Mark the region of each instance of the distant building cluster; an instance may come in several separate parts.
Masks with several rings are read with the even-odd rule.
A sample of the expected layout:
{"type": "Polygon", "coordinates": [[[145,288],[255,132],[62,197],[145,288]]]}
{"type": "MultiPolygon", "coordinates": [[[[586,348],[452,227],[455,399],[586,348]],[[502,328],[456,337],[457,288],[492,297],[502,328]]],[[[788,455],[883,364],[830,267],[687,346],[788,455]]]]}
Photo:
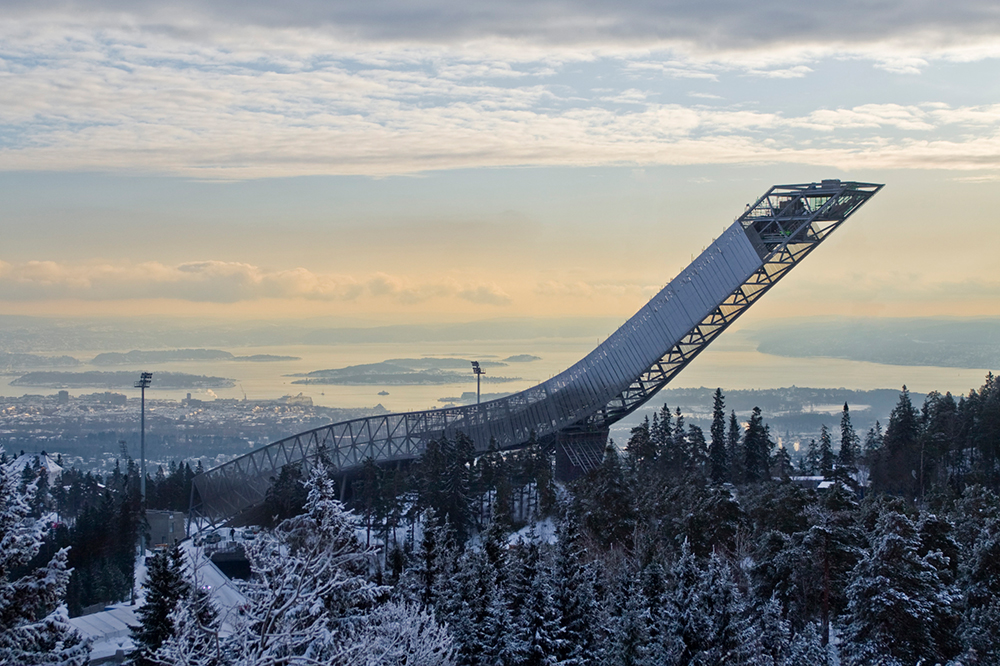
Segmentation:
{"type": "MultiPolygon", "coordinates": [[[[311,398],[302,394],[284,396],[275,400],[197,399],[189,395],[183,400],[146,399],[147,453],[152,472],[171,461],[201,459],[210,466],[287,435],[334,422],[384,412],[381,407],[366,409],[338,409],[313,405],[311,398]]],[[[0,444],[8,453],[49,451],[53,455],[62,454],[65,466],[108,471],[125,446],[132,457],[137,457],[140,399],[115,392],[100,392],[73,397],[69,391],[61,390],[49,395],[30,394],[17,397],[0,397],[0,444]]]]}

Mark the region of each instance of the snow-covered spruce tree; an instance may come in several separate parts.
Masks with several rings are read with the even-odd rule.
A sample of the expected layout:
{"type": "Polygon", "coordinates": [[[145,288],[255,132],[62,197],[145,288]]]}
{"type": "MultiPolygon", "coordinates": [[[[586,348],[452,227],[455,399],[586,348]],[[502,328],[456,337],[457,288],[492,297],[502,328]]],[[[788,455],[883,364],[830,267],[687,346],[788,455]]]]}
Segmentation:
{"type": "Polygon", "coordinates": [[[732,663],[743,638],[742,625],[746,602],[734,580],[729,565],[714,552],[706,560],[698,561],[686,540],[682,546],[682,553],[672,570],[674,585],[670,595],[682,651],[679,663],[711,664],[732,663]]]}
{"type": "Polygon", "coordinates": [[[0,664],[69,666],[82,666],[89,661],[89,646],[69,624],[64,614],[57,610],[63,601],[71,571],[67,565],[67,549],[59,550],[47,565],[20,577],[11,578],[15,571],[24,567],[35,557],[44,537],[44,527],[41,523],[25,520],[30,512],[29,498],[35,490],[31,485],[22,493],[19,475],[13,471],[11,462],[0,463],[0,664]]]}
{"type": "Polygon", "coordinates": [[[992,520],[984,527],[983,532],[972,553],[965,579],[965,612],[960,631],[966,649],[974,651],[982,663],[1000,663],[1000,522],[992,520]]]}
{"type": "Polygon", "coordinates": [[[356,539],[352,517],[337,499],[333,483],[317,465],[306,484],[309,492],[304,514],[282,522],[273,532],[265,533],[246,550],[253,576],[244,589],[248,600],[243,615],[233,619],[233,631],[221,644],[222,663],[244,666],[298,666],[363,664],[369,666],[413,664],[453,664],[451,638],[446,629],[414,605],[384,604],[388,589],[371,583],[366,576],[373,549],[362,546],[356,539]]]}
{"type": "Polygon", "coordinates": [[[860,453],[860,442],[851,422],[849,406],[845,401],[841,417],[841,434],[840,447],[837,459],[837,476],[846,483],[853,483],[853,474],[857,471],[856,467],[860,453]]]}
{"type": "Polygon", "coordinates": [[[742,483],[745,475],[743,465],[742,440],[742,431],[734,410],[731,410],[727,432],[726,445],[726,454],[729,465],[729,480],[735,483],[742,483]]]}
{"type": "Polygon", "coordinates": [[[831,478],[833,474],[833,470],[836,459],[832,447],[832,437],[827,427],[824,423],[821,428],[819,451],[819,473],[827,478],[831,478]]]}
{"type": "Polygon", "coordinates": [[[817,623],[809,623],[791,639],[784,661],[784,666],[824,666],[831,662],[830,652],[831,646],[823,646],[817,623]]]}
{"type": "Polygon", "coordinates": [[[632,490],[627,482],[617,449],[613,441],[609,440],[601,466],[596,469],[589,478],[590,484],[581,487],[583,492],[578,493],[575,499],[579,506],[576,509],[592,536],[607,547],[626,544],[633,534],[636,522],[632,490]]]}
{"type": "Polygon", "coordinates": [[[739,646],[731,662],[743,666],[824,666],[833,663],[832,647],[823,645],[815,624],[810,622],[798,633],[793,636],[790,622],[783,617],[781,604],[776,597],[771,599],[755,612],[745,613],[740,624],[740,637],[739,646]]]}
{"type": "Polygon", "coordinates": [[[470,664],[481,666],[519,666],[524,663],[526,655],[526,646],[519,632],[513,631],[514,621],[506,600],[507,595],[505,586],[500,585],[493,588],[487,605],[486,615],[482,623],[482,632],[480,642],[476,652],[471,653],[470,664]]]}
{"type": "Polygon", "coordinates": [[[807,531],[796,535],[804,567],[798,573],[801,587],[812,592],[813,600],[807,605],[816,605],[820,610],[820,626],[822,643],[826,645],[829,641],[831,619],[842,613],[846,605],[845,591],[850,581],[851,572],[863,555],[864,537],[855,520],[858,507],[849,491],[844,487],[838,484],[827,493],[809,513],[811,525],[807,531]]]}
{"type": "Polygon", "coordinates": [[[609,629],[609,643],[607,655],[604,661],[609,666],[652,666],[653,662],[650,652],[651,643],[647,622],[649,611],[649,604],[641,585],[634,582],[627,586],[622,585],[615,596],[612,623],[609,629]]]}
{"type": "Polygon", "coordinates": [[[422,537],[411,561],[411,566],[405,571],[397,591],[410,601],[414,601],[432,609],[437,607],[448,583],[447,577],[452,573],[454,565],[455,547],[452,528],[449,520],[439,523],[436,512],[432,506],[423,511],[423,528],[422,537]]]}
{"type": "Polygon", "coordinates": [[[150,663],[166,666],[180,665],[189,666],[221,666],[226,663],[220,635],[220,617],[207,591],[204,590],[195,582],[189,586],[188,594],[178,601],[169,617],[172,627],[172,634],[164,640],[160,647],[149,659],[150,663]]]}
{"type": "Polygon", "coordinates": [[[679,663],[680,656],[683,651],[683,644],[679,637],[679,625],[671,601],[671,582],[668,577],[667,571],[658,555],[649,554],[652,558],[638,574],[647,608],[644,614],[649,641],[646,653],[648,662],[660,666],[667,666],[679,663]]]}
{"type": "Polygon", "coordinates": [[[578,522],[572,512],[566,512],[559,525],[557,548],[555,560],[555,576],[554,603],[559,617],[557,622],[556,651],[557,663],[564,666],[579,666],[587,662],[587,655],[592,654],[594,645],[593,627],[596,610],[596,602],[594,596],[592,571],[582,563],[583,550],[578,522]]]}
{"type": "Polygon", "coordinates": [[[454,609],[447,618],[449,627],[459,648],[459,659],[461,664],[474,664],[485,650],[486,637],[485,622],[496,583],[496,571],[483,550],[466,549],[460,557],[458,563],[458,571],[452,585],[448,605],[454,609]]]}
{"type": "Polygon", "coordinates": [[[770,445],[763,421],[761,411],[758,407],[754,407],[744,435],[743,450],[744,472],[744,480],[748,483],[756,483],[769,479],[768,464],[770,453],[770,445]]]}
{"type": "Polygon", "coordinates": [[[179,548],[175,547],[169,551],[157,553],[149,561],[145,586],[145,601],[137,612],[140,622],[131,632],[135,649],[130,656],[129,663],[138,666],[150,666],[155,663],[151,657],[169,637],[174,635],[175,628],[172,615],[179,601],[189,596],[191,587],[185,576],[183,555],[179,548]]]}
{"type": "Polygon", "coordinates": [[[512,615],[516,618],[520,616],[521,611],[529,596],[541,563],[541,553],[535,528],[532,524],[528,529],[526,536],[519,538],[516,548],[512,549],[512,556],[507,561],[507,594],[508,602],[512,615]]]}
{"type": "Polygon", "coordinates": [[[919,541],[914,523],[902,514],[887,508],[877,521],[871,552],[860,561],[851,574],[853,580],[847,590],[848,602],[842,636],[842,661],[848,666],[862,666],[890,664],[944,663],[955,655],[954,646],[941,643],[940,627],[953,625],[956,596],[953,588],[943,583],[936,564],[941,564],[940,554],[936,551],[925,557],[919,555],[919,541]]]}
{"type": "Polygon", "coordinates": [[[725,428],[725,403],[721,388],[717,388],[713,398],[713,416],[710,430],[711,436],[711,442],[709,450],[710,467],[709,472],[712,482],[718,484],[730,480],[729,462],[726,449],[725,428]]]}
{"type": "Polygon", "coordinates": [[[526,655],[522,663],[526,666],[550,666],[556,663],[556,643],[559,632],[558,615],[553,597],[553,573],[551,567],[551,558],[546,550],[541,555],[534,569],[534,573],[521,609],[519,625],[524,637],[526,655]]]}

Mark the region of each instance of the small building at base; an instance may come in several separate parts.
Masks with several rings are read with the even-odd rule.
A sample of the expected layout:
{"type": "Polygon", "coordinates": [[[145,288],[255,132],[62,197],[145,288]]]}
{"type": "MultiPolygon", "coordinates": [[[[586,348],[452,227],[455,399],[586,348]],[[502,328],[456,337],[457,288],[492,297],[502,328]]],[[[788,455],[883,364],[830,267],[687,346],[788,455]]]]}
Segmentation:
{"type": "Polygon", "coordinates": [[[149,537],[149,545],[154,548],[161,545],[174,546],[186,537],[185,529],[186,513],[179,511],[147,510],[146,515],[150,530],[149,537]]]}

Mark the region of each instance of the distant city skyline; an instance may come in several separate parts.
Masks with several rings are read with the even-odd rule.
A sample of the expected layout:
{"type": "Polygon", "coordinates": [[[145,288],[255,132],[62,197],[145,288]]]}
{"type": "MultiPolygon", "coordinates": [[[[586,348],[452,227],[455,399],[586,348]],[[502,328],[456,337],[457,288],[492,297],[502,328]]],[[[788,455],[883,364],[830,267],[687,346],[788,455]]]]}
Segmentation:
{"type": "Polygon", "coordinates": [[[283,3],[106,2],[5,3],[0,36],[0,213],[5,232],[0,255],[0,313],[57,316],[151,316],[271,319],[334,317],[373,323],[434,323],[517,317],[630,316],[771,184],[835,178],[887,183],[886,189],[746,317],[753,321],[790,316],[1000,316],[1000,280],[995,271],[1000,190],[1000,18],[987,2],[802,5],[798,3],[666,3],[620,7],[613,3],[283,3]]]}

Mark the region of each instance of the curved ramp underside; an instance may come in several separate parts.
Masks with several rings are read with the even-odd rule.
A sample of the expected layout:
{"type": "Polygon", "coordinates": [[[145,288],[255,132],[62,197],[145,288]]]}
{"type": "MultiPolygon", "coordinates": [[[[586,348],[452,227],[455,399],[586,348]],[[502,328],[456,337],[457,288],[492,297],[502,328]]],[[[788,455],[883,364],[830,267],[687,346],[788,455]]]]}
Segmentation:
{"type": "Polygon", "coordinates": [[[755,202],[728,229],[630,319],[586,357],[562,373],[534,387],[506,397],[475,405],[370,417],[332,424],[283,439],[194,477],[195,510],[214,522],[226,521],[260,503],[281,466],[290,463],[310,464],[321,451],[334,465],[345,472],[361,466],[368,457],[379,463],[419,458],[429,441],[461,432],[470,437],[478,450],[485,450],[493,438],[503,450],[524,446],[533,432],[539,438],[599,432],[634,411],[668,383],[715,338],[883,186],[875,184],[830,180],[817,183],[774,186],[755,202]]]}

